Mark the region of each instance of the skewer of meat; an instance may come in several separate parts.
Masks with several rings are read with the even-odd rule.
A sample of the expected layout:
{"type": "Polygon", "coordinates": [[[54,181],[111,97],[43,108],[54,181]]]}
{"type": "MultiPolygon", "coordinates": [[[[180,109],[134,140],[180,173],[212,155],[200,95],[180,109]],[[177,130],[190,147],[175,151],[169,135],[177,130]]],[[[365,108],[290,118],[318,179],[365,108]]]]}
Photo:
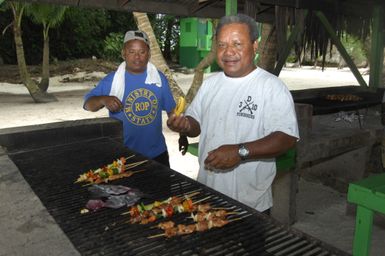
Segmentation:
{"type": "MultiPolygon", "coordinates": [[[[151,210],[155,208],[156,207],[163,206],[163,207],[169,204],[170,204],[174,207],[175,207],[181,204],[182,204],[183,207],[183,202],[191,198],[200,193],[200,191],[192,191],[188,194],[185,194],[173,196],[168,198],[168,199],[161,201],[156,201],[150,204],[146,205],[141,204],[134,206],[138,208],[139,212],[146,210],[151,210]]],[[[131,210],[133,210],[133,206],[129,211],[123,213],[120,215],[125,215],[130,214],[132,217],[133,213],[131,210]]],[[[185,208],[187,208],[187,205],[185,205],[185,208]]],[[[187,202],[184,203],[187,204],[187,202]]]]}
{"type": "MultiPolygon", "coordinates": [[[[185,213],[185,212],[189,213],[194,212],[198,210],[206,211],[212,207],[208,204],[200,205],[194,204],[194,202],[189,198],[182,201],[181,197],[171,197],[167,203],[154,204],[149,207],[144,205],[140,205],[132,206],[129,211],[130,217],[131,217],[129,223],[133,224],[136,223],[143,224],[147,224],[161,218],[168,218],[172,217],[176,213],[185,213]]],[[[127,214],[126,212],[122,214],[127,214]]],[[[208,199],[208,197],[204,199],[208,199]]]]}
{"type": "Polygon", "coordinates": [[[88,183],[82,186],[86,186],[94,184],[108,183],[108,181],[112,181],[114,180],[132,176],[134,174],[145,171],[146,170],[140,170],[136,171],[126,171],[122,173],[112,175],[107,178],[103,179],[99,178],[94,179],[93,181],[88,183]]]}
{"type": "Polygon", "coordinates": [[[192,213],[191,214],[191,218],[196,222],[198,222],[206,220],[220,219],[225,219],[227,215],[231,215],[240,214],[240,212],[228,212],[225,210],[215,210],[217,211],[201,212],[197,212],[196,214],[192,213]]]}
{"type": "Polygon", "coordinates": [[[144,209],[143,210],[143,206],[137,205],[131,207],[129,212],[130,216],[130,223],[132,224],[136,223],[143,224],[147,224],[161,218],[167,218],[171,217],[176,213],[188,212],[192,212],[194,208],[193,207],[192,200],[190,199],[183,200],[183,203],[174,204],[177,202],[181,202],[175,199],[172,203],[164,203],[158,206],[154,207],[148,210],[144,209]]]}
{"type": "MultiPolygon", "coordinates": [[[[75,183],[83,182],[87,182],[89,184],[98,184],[118,179],[125,177],[128,177],[140,171],[132,172],[134,171],[126,171],[140,165],[148,161],[149,160],[145,160],[128,164],[126,164],[126,160],[134,156],[134,155],[126,158],[122,157],[114,161],[110,164],[101,168],[95,170],[91,170],[79,176],[75,183]]],[[[140,170],[143,171],[145,170],[140,170]]]]}
{"type": "Polygon", "coordinates": [[[213,220],[207,221],[201,221],[194,224],[185,225],[181,224],[180,224],[175,227],[175,224],[171,224],[169,223],[164,230],[164,233],[159,234],[147,237],[149,238],[153,238],[160,237],[164,236],[168,238],[179,235],[183,235],[190,234],[194,232],[203,232],[209,230],[213,228],[219,228],[224,226],[232,222],[239,220],[243,219],[242,218],[232,219],[230,220],[218,218],[213,220]]]}

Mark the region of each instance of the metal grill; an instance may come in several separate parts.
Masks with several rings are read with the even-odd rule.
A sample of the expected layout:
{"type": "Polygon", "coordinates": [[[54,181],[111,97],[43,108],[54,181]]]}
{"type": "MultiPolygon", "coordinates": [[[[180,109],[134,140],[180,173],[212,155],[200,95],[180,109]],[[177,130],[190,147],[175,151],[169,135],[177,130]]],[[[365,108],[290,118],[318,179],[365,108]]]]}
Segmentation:
{"type": "Polygon", "coordinates": [[[323,97],[313,97],[315,98],[296,100],[295,103],[301,103],[313,105],[313,115],[318,115],[335,113],[341,111],[356,111],[363,108],[368,108],[377,105],[381,104],[381,99],[378,99],[377,95],[372,94],[368,93],[354,94],[363,98],[359,101],[336,101],[328,100],[323,97]]]}
{"type": "MultiPolygon", "coordinates": [[[[161,232],[157,229],[150,228],[159,222],[146,225],[132,224],[127,223],[129,217],[120,214],[128,210],[126,208],[114,209],[104,209],[88,214],[81,214],[80,210],[84,207],[90,196],[87,187],[73,183],[78,175],[90,169],[95,169],[111,162],[118,157],[133,154],[112,139],[100,139],[38,149],[26,152],[18,152],[10,154],[10,156],[34,191],[61,228],[82,255],[171,255],[211,255],[304,255],[308,256],[319,255],[348,255],[348,254],[298,231],[284,227],[254,210],[191,179],[152,161],[145,166],[146,171],[138,173],[130,177],[114,181],[110,184],[119,184],[139,189],[147,195],[142,202],[146,204],[156,200],[161,200],[174,195],[187,194],[192,191],[200,191],[195,200],[209,197],[206,202],[217,207],[232,207],[237,211],[243,213],[235,217],[241,219],[230,223],[221,228],[216,228],[203,232],[169,238],[159,237],[150,239],[147,237],[161,232]]],[[[178,214],[171,219],[177,223],[187,223],[186,214],[178,214]]],[[[137,156],[131,161],[139,161],[145,158],[137,156]]],[[[140,165],[137,169],[143,169],[140,165]]]]}

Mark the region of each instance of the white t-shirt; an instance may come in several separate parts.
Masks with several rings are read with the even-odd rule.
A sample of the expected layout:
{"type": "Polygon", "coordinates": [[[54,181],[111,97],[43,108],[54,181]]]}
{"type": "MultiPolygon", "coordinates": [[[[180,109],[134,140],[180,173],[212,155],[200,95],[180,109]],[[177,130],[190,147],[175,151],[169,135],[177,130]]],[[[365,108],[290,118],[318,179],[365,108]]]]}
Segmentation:
{"type": "Polygon", "coordinates": [[[204,162],[208,152],[226,144],[237,144],[257,140],[277,131],[299,138],[297,120],[292,96],[284,83],[275,76],[258,67],[245,77],[235,78],[228,77],[222,72],[214,75],[205,80],[185,114],[192,117],[200,124],[201,131],[199,145],[199,160],[200,168],[198,176],[198,181],[243,203],[260,211],[264,211],[272,206],[271,184],[276,174],[275,158],[246,162],[241,164],[236,168],[224,173],[217,173],[204,169],[204,162]]]}

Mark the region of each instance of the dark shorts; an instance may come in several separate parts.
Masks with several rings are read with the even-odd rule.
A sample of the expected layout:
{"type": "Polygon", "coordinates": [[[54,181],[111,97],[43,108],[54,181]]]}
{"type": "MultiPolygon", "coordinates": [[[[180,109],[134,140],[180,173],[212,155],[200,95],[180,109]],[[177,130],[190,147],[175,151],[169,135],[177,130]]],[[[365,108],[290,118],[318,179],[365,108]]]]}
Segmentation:
{"type": "Polygon", "coordinates": [[[169,158],[169,156],[168,151],[165,151],[165,152],[153,158],[153,160],[154,160],[168,167],[170,167],[169,158]]]}

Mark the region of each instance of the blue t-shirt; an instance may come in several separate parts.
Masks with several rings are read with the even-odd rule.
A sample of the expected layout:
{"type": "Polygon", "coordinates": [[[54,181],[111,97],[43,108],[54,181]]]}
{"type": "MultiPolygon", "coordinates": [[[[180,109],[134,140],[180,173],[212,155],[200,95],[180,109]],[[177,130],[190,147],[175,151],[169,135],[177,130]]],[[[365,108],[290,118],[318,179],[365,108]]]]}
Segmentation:
{"type": "MultiPolygon", "coordinates": [[[[162,109],[169,113],[176,106],[167,80],[163,73],[159,72],[162,83],[160,88],[154,84],[144,84],[147,75],[147,71],[141,74],[132,74],[125,71],[125,89],[122,102],[123,106],[122,111],[113,113],[109,112],[110,117],[120,120],[123,124],[123,128],[124,146],[149,158],[153,158],[163,153],[167,150],[165,139],[162,133],[162,109]]],[[[84,96],[85,102],[92,96],[109,96],[115,72],[112,72],[102,79],[97,86],[84,96]]]]}

